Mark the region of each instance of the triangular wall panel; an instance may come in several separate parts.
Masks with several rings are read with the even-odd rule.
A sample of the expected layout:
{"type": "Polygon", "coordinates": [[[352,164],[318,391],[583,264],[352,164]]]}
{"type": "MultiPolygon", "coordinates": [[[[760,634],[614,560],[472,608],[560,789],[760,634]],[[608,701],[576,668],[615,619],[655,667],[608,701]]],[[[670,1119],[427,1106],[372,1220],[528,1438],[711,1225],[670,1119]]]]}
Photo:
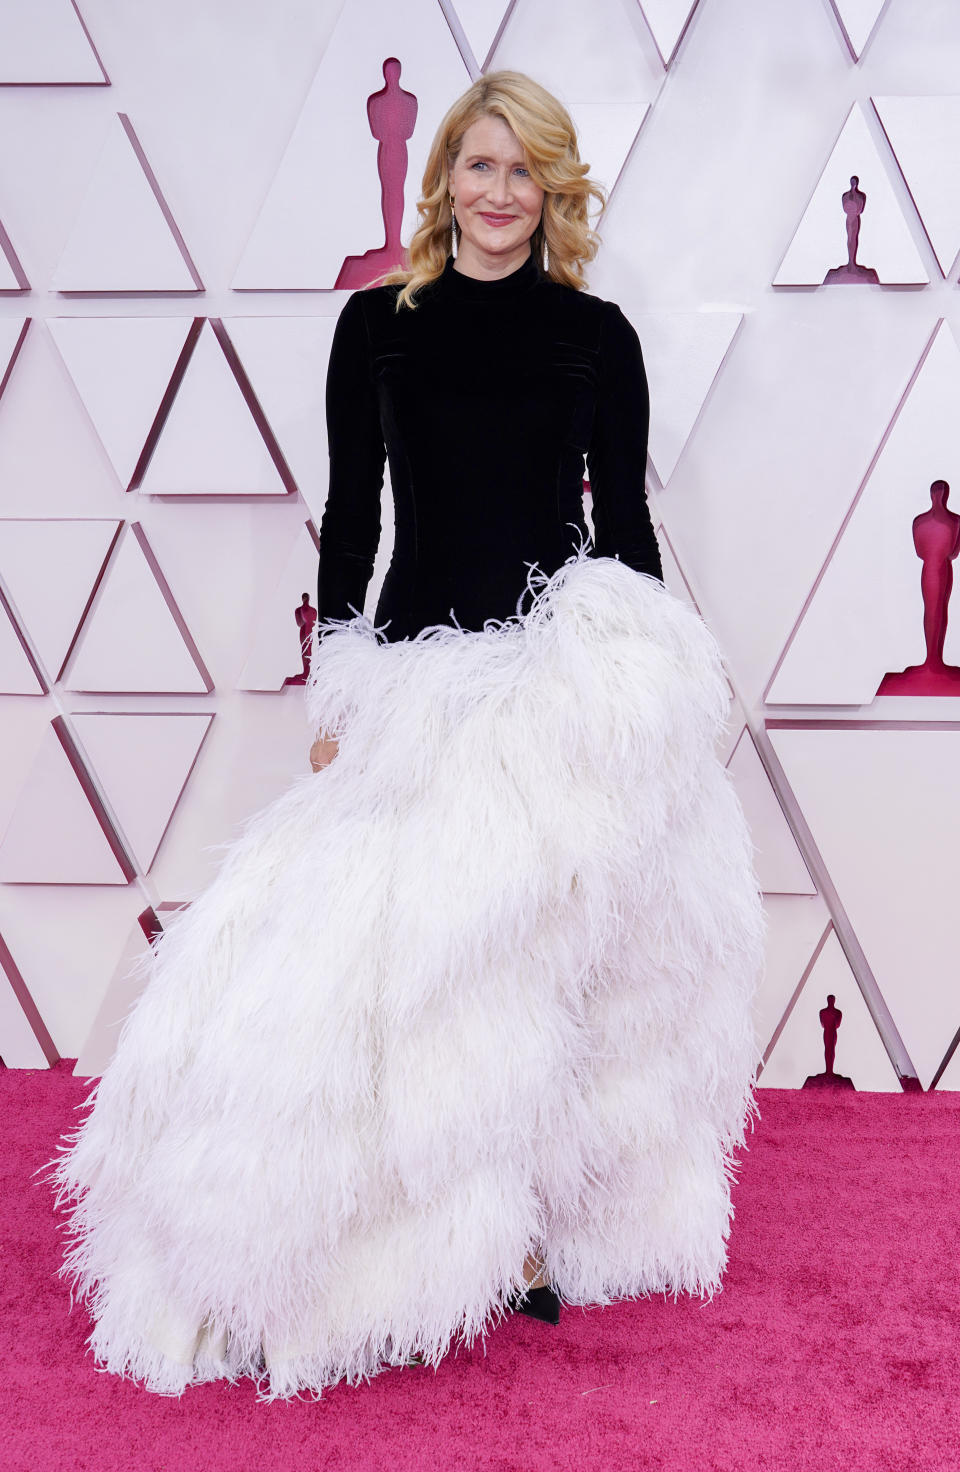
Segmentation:
{"type": "MultiPolygon", "coordinates": [[[[941,325],[870,474],[851,509],[776,670],[766,697],[768,704],[870,705],[886,672],[896,672],[925,659],[921,589],[922,564],[913,542],[913,518],[931,509],[930,485],[937,479],[947,480],[960,500],[960,446],[955,427],[960,391],[960,351],[949,329],[941,325]]],[[[944,657],[949,664],[960,665],[960,614],[948,619],[944,657]]],[[[881,700],[876,713],[883,716],[881,700]]]]}
{"type": "Polygon", "coordinates": [[[148,495],[287,495],[294,486],[268,426],[254,416],[263,413],[245,381],[240,382],[209,320],[200,332],[137,489],[148,495]]]}
{"type": "Polygon", "coordinates": [[[144,911],[130,928],[125,944],[84,1042],[79,1049],[74,1075],[81,1077],[100,1076],[113,1056],[123,1023],[145,987],[148,977],[148,949],[162,932],[166,919],[184,906],[175,902],[167,902],[144,911]]]}
{"type": "Polygon", "coordinates": [[[120,522],[108,520],[52,520],[13,519],[0,521],[0,579],[24,632],[44,668],[51,684],[58,679],[78,628],[88,608],[118,534],[120,522]]]}
{"type": "Polygon", "coordinates": [[[846,42],[854,59],[858,59],[863,53],[887,0],[832,0],[833,7],[839,21],[846,42]]]}
{"type": "Polygon", "coordinates": [[[47,325],[121,484],[128,488],[184,348],[193,319],[176,316],[144,317],[48,317],[47,325]]]}
{"type": "Polygon", "coordinates": [[[484,71],[486,60],[516,1],[509,0],[456,0],[455,12],[479,69],[484,71]]]}
{"type": "Polygon", "coordinates": [[[0,693],[32,695],[45,693],[45,689],[26,649],[23,638],[14,623],[5,604],[5,600],[0,595],[0,693]]]}
{"type": "Polygon", "coordinates": [[[755,864],[758,881],[764,893],[812,895],[816,890],[783,810],[779,803],[749,730],[744,729],[728,764],[728,768],[748,822],[755,851],[755,864]]]}
{"type": "Polygon", "coordinates": [[[832,926],[759,1076],[766,1087],[801,1088],[806,1078],[825,1073],[824,1033],[819,1011],[827,1006],[828,995],[834,995],[834,1005],[842,1014],[837,1031],[833,1072],[851,1079],[857,1091],[901,1092],[900,1082],[880,1037],[832,926]]]}
{"type": "Polygon", "coordinates": [[[945,726],[904,729],[853,722],[825,727],[786,722],[770,726],[769,738],[799,804],[833,884],[922,1086],[927,1088],[957,1027],[956,990],[956,895],[960,887],[960,856],[956,842],[960,824],[960,731],[945,726]]]}
{"type": "Polygon", "coordinates": [[[0,881],[11,883],[70,884],[126,884],[132,873],[118,861],[117,852],[87,796],[77,767],[73,763],[54,723],[46,729],[35,762],[22,788],[0,843],[0,881]]]}
{"type": "Polygon", "coordinates": [[[325,381],[330,349],[337,318],[333,316],[231,317],[224,322],[299,490],[316,523],[320,522],[327,491],[328,453],[325,410],[325,381]]]}
{"type": "Polygon", "coordinates": [[[428,151],[438,121],[471,79],[436,0],[409,0],[401,7],[388,0],[346,0],[232,283],[234,289],[333,289],[347,256],[360,256],[385,244],[376,138],[367,132],[367,99],[384,87],[383,61],[394,56],[401,64],[399,87],[417,98],[416,124],[408,145],[401,237],[407,242],[417,225],[416,201],[428,151]],[[352,147],[331,147],[331,140],[342,138],[346,130],[352,147]],[[330,200],[350,199],[349,211],[330,207],[330,200]]]}
{"type": "MultiPolygon", "coordinates": [[[[513,69],[530,74],[565,102],[578,134],[580,158],[589,165],[590,172],[612,195],[632,146],[663,83],[663,69],[638,6],[625,6],[618,0],[596,0],[587,7],[578,0],[517,0],[494,52],[489,69],[513,69]]],[[[591,224],[597,224],[591,207],[591,224]]]]}
{"type": "Polygon", "coordinates": [[[699,0],[640,0],[642,9],[665,67],[669,66],[697,8],[699,0]]]}
{"type": "Polygon", "coordinates": [[[960,193],[945,181],[956,177],[960,167],[960,95],[923,97],[885,96],[873,98],[874,105],[944,275],[948,273],[960,249],[960,193]]]}
{"type": "Polygon", "coordinates": [[[127,293],[166,292],[191,293],[204,288],[128,117],[122,113],[113,117],[71,231],[50,283],[59,292],[127,293]]]}
{"type": "MultiPolygon", "coordinates": [[[[879,284],[927,284],[929,277],[894,193],[887,171],[892,162],[882,158],[859,104],[853,104],[774,279],[774,285],[821,285],[829,272],[845,266],[848,258],[847,229],[843,195],[850,190],[853,175],[865,200],[860,222],[855,264],[874,271],[879,284]]],[[[860,290],[856,284],[830,289],[860,290]]]]}
{"type": "Polygon", "coordinates": [[[68,0],[29,0],[28,4],[0,4],[0,86],[59,85],[105,85],[109,82],[77,7],[68,0]]]}
{"type": "Polygon", "coordinates": [[[8,1068],[47,1068],[58,1059],[56,1049],[40,1016],[34,1000],[4,938],[0,934],[0,1061],[8,1068]]]}
{"type": "Polygon", "coordinates": [[[30,285],[9,235],[0,222],[0,294],[19,294],[30,290],[30,285]]]}
{"type": "MultiPolygon", "coordinates": [[[[580,158],[590,164],[590,177],[599,181],[606,191],[608,206],[631,150],[650,111],[648,102],[599,102],[585,101],[571,106],[578,137],[580,158]]],[[[592,228],[598,228],[599,209],[591,202],[590,209],[590,223],[592,228]]]]}
{"type": "Polygon", "coordinates": [[[148,873],[189,778],[213,718],[213,713],[147,713],[75,712],[71,720],[90,769],[99,782],[131,852],[143,873],[148,873]]]}
{"type": "MultiPolygon", "coordinates": [[[[930,1085],[938,1090],[953,1090],[960,1091],[960,1046],[957,1046],[952,1053],[935,1085],[930,1085]]],[[[958,1009],[958,1021],[960,1021],[960,1009],[958,1009]]]]}
{"type": "MultiPolygon", "coordinates": [[[[764,962],[754,1002],[754,1017],[757,1039],[762,1053],[769,1054],[797,994],[825,940],[830,921],[826,906],[820,897],[769,895],[762,897],[765,921],[764,962]]],[[[762,1085],[765,1081],[762,1069],[758,1079],[762,1085]]]]}
{"type": "Polygon", "coordinates": [[[689,312],[643,313],[630,311],[629,316],[640,338],[652,404],[657,410],[650,415],[649,454],[662,486],[666,487],[694,429],[743,319],[742,314],[733,312],[689,312]]]}
{"type": "Polygon", "coordinates": [[[135,523],[128,526],[110,560],[63,677],[69,690],[135,692],[206,693],[214,686],[140,527],[135,523]]]}
{"type": "Polygon", "coordinates": [[[2,395],[14,367],[28,330],[31,319],[11,317],[0,319],[0,395],[2,395]]]}
{"type": "Polygon", "coordinates": [[[302,672],[299,628],[294,616],[304,593],[308,593],[310,609],[316,614],[319,548],[314,529],[309,524],[300,530],[288,556],[276,587],[269,599],[265,601],[258,618],[256,639],[238,681],[238,689],[276,691],[302,672]]]}

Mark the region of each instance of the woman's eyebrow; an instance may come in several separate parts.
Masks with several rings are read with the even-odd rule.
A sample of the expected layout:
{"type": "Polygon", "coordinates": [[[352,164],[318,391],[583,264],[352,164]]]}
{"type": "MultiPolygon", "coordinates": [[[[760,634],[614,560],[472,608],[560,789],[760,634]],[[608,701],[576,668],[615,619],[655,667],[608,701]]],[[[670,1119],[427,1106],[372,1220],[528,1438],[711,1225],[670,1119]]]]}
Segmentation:
{"type": "MultiPolygon", "coordinates": [[[[483,161],[492,162],[491,156],[481,154],[468,155],[466,161],[468,164],[476,161],[483,161]]],[[[511,161],[511,166],[521,166],[526,167],[524,159],[519,158],[511,161]]]]}

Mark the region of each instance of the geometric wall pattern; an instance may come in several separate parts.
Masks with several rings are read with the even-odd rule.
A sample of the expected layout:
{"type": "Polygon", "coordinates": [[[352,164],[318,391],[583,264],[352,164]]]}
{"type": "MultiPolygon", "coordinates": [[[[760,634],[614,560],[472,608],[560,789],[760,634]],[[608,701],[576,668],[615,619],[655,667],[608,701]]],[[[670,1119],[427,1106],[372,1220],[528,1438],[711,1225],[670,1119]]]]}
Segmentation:
{"type": "MultiPolygon", "coordinates": [[[[135,47],[121,10],[42,0],[0,13],[0,81],[16,141],[0,174],[0,1058],[8,1067],[46,1067],[64,1055],[89,1075],[102,1070],[136,990],[129,973],[165,921],[213,876],[218,846],[307,767],[301,637],[314,597],[318,530],[326,493],[325,369],[334,326],[354,273],[392,247],[377,167],[384,126],[368,103],[392,75],[407,95],[401,240],[410,238],[423,159],[443,111],[480,70],[516,66],[551,87],[571,109],[591,171],[610,191],[589,289],[620,304],[641,335],[652,403],[648,489],[668,585],[702,612],[724,649],[731,708],[720,751],[748,815],[767,915],[767,966],[755,1014],[765,1054],[760,1086],[797,1087],[824,1070],[823,1008],[840,1010],[835,1069],[861,1089],[960,1088],[960,1009],[954,977],[960,742],[960,615],[949,602],[954,504],[960,502],[960,195],[960,11],[941,6],[936,26],[908,0],[799,0],[789,11],[739,0],[409,0],[321,0],[309,8],[279,0],[255,30],[226,24],[215,0],[196,0],[198,26],[217,36],[216,65],[183,47],[160,11],[139,9],[135,47]]],[[[388,482],[369,612],[389,562],[392,524],[388,482]]]]}

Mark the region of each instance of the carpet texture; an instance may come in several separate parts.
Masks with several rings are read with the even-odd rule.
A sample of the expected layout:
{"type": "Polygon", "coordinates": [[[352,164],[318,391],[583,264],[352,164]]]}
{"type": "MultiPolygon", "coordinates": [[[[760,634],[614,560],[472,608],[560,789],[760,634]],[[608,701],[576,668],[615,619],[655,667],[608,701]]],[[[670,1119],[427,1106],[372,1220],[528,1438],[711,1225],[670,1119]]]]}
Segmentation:
{"type": "Polygon", "coordinates": [[[90,1322],[55,1276],[61,1240],[48,1189],[30,1175],[51,1156],[89,1087],[63,1064],[50,1072],[0,1070],[2,1214],[0,1221],[0,1333],[4,1372],[0,1467],[5,1469],[173,1472],[281,1472],[302,1468],[450,1472],[454,1469],[623,1469],[668,1472],[935,1472],[960,1468],[960,1190],[960,1094],[916,1095],[760,1090],[762,1116],[741,1155],[728,1271],[714,1300],[652,1298],[592,1311],[566,1309],[557,1329],[515,1315],[472,1351],[449,1356],[436,1372],[413,1367],[388,1373],[359,1388],[334,1387],[319,1401],[258,1403],[253,1383],[199,1385],[178,1400],[150,1395],[129,1381],[96,1371],[84,1345],[90,1322]]]}

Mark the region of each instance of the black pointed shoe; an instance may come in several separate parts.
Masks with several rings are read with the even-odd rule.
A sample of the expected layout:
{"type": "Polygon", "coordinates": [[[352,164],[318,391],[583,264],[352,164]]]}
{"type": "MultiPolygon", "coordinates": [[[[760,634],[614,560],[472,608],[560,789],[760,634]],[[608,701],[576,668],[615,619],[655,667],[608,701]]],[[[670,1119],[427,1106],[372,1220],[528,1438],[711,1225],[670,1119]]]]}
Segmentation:
{"type": "Polygon", "coordinates": [[[558,1325],[560,1316],[560,1300],[550,1287],[543,1286],[528,1289],[521,1297],[511,1296],[507,1301],[507,1305],[514,1310],[549,1324],[558,1325]]]}

